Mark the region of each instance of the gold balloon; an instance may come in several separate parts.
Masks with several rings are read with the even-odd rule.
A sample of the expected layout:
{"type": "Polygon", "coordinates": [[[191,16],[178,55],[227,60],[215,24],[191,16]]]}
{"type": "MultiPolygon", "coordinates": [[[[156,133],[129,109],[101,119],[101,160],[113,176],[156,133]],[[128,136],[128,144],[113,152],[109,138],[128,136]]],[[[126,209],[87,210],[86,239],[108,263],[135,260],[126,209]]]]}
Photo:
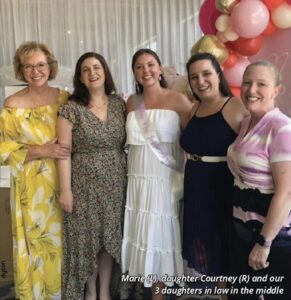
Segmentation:
{"type": "Polygon", "coordinates": [[[238,0],[216,0],[215,5],[218,10],[223,13],[230,14],[233,8],[238,2],[238,0]]]}
{"type": "Polygon", "coordinates": [[[202,53],[204,52],[212,54],[217,59],[220,64],[222,64],[227,60],[228,56],[228,51],[224,43],[220,41],[216,35],[204,35],[199,41],[195,43],[191,49],[191,55],[198,53],[202,53]]]}

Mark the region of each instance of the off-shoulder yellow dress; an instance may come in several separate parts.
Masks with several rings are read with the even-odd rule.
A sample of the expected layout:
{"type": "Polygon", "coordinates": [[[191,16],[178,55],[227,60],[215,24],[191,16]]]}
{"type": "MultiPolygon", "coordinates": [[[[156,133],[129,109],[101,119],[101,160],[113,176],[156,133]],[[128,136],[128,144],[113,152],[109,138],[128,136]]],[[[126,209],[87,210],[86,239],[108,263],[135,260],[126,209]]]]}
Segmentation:
{"type": "Polygon", "coordinates": [[[56,138],[56,122],[58,109],[66,100],[68,96],[67,92],[60,90],[58,99],[56,103],[35,108],[3,108],[0,115],[0,164],[10,165],[12,174],[12,186],[14,197],[11,206],[13,241],[14,270],[16,297],[22,300],[34,300],[61,299],[61,290],[62,231],[62,216],[58,201],[59,190],[56,163],[55,159],[41,159],[25,162],[25,158],[30,145],[42,145],[56,138]]]}

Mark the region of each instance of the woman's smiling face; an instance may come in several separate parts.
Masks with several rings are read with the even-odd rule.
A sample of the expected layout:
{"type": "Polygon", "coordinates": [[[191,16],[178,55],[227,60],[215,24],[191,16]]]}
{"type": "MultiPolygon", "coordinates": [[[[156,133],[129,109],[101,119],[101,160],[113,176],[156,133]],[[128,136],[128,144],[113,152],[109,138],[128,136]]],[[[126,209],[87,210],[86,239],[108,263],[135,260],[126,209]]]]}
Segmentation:
{"type": "Polygon", "coordinates": [[[279,94],[280,90],[280,85],[277,84],[276,80],[276,76],[274,71],[272,67],[261,65],[252,65],[246,69],[244,74],[241,88],[241,92],[242,100],[246,108],[250,111],[251,115],[257,118],[261,118],[265,114],[274,108],[275,104],[275,97],[279,94]]]}
{"type": "Polygon", "coordinates": [[[141,85],[145,87],[153,85],[160,81],[159,80],[159,79],[162,72],[162,69],[155,57],[150,54],[146,53],[144,53],[138,57],[134,65],[134,74],[136,79],[141,85]]]}
{"type": "Polygon", "coordinates": [[[200,99],[207,98],[216,97],[219,93],[219,76],[213,66],[210,60],[206,59],[202,59],[204,60],[199,60],[191,64],[189,68],[189,74],[190,84],[192,89],[195,94],[197,94],[200,99]]]}

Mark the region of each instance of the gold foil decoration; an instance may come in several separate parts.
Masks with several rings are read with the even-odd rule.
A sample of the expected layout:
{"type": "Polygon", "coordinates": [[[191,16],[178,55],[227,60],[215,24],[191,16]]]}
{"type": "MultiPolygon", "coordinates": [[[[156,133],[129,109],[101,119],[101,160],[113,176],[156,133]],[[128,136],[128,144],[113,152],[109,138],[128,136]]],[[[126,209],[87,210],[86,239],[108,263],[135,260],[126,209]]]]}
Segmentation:
{"type": "Polygon", "coordinates": [[[228,51],[224,43],[221,41],[219,39],[216,35],[204,35],[199,41],[195,43],[191,49],[191,55],[195,54],[196,53],[202,53],[204,52],[212,54],[218,61],[221,65],[227,60],[228,56],[228,51]]]}
{"type": "Polygon", "coordinates": [[[217,9],[221,12],[226,14],[230,14],[233,8],[238,2],[237,0],[216,0],[215,5],[217,9]]]}

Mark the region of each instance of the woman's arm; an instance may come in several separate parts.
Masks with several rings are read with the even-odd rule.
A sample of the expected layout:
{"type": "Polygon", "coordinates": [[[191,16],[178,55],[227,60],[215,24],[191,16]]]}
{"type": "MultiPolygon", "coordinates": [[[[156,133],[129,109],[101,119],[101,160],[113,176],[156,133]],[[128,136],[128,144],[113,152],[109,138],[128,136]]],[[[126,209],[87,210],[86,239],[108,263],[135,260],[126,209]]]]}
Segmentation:
{"type": "MultiPolygon", "coordinates": [[[[291,161],[285,161],[283,162],[277,162],[271,164],[271,169],[275,188],[275,192],[273,197],[263,226],[261,232],[265,239],[272,241],[276,236],[287,220],[291,210],[291,161]]],[[[255,269],[259,269],[266,268],[268,265],[267,259],[269,254],[270,248],[256,244],[252,250],[249,256],[249,266],[255,269]]]]}
{"type": "Polygon", "coordinates": [[[277,162],[271,164],[271,169],[275,187],[275,192],[268,211],[267,217],[264,223],[261,233],[265,238],[267,240],[273,240],[286,221],[290,213],[291,207],[291,161],[285,162],[277,162]]]}
{"type": "MultiPolygon", "coordinates": [[[[57,163],[58,167],[60,186],[60,196],[59,201],[62,208],[68,213],[72,213],[73,207],[73,198],[71,188],[71,155],[62,159],[58,159],[57,163]]],[[[71,122],[66,119],[62,117],[58,117],[57,123],[58,143],[70,149],[72,148],[72,130],[73,126],[71,122]]]]}
{"type": "Polygon", "coordinates": [[[131,95],[128,99],[126,103],[126,110],[127,114],[132,111],[134,111],[134,105],[133,101],[134,99],[134,95],[131,95]]]}
{"type": "Polygon", "coordinates": [[[176,92],[175,91],[176,98],[175,100],[176,108],[175,110],[177,111],[180,117],[181,121],[181,125],[183,129],[185,128],[189,121],[191,117],[191,113],[193,110],[193,105],[187,97],[183,94],[176,92]]]}
{"type": "Polygon", "coordinates": [[[32,145],[28,147],[28,149],[27,154],[25,158],[25,162],[27,162],[42,158],[60,159],[64,159],[70,155],[71,151],[66,145],[61,145],[61,144],[57,142],[57,138],[43,145],[32,145]]]}
{"type": "MultiPolygon", "coordinates": [[[[23,162],[27,162],[42,158],[58,159],[58,158],[62,159],[70,155],[70,149],[57,143],[57,139],[54,139],[43,145],[24,145],[26,152],[25,158],[23,162]]],[[[17,136],[17,131],[13,121],[11,115],[6,113],[5,110],[3,118],[3,125],[0,126],[3,132],[3,136],[6,136],[6,141],[11,140],[15,142],[16,139],[13,135],[17,136]]],[[[25,106],[25,98],[23,98],[23,94],[26,93],[26,88],[9,97],[4,101],[4,106],[6,109],[13,108],[17,108],[20,106],[25,106]]]]}

